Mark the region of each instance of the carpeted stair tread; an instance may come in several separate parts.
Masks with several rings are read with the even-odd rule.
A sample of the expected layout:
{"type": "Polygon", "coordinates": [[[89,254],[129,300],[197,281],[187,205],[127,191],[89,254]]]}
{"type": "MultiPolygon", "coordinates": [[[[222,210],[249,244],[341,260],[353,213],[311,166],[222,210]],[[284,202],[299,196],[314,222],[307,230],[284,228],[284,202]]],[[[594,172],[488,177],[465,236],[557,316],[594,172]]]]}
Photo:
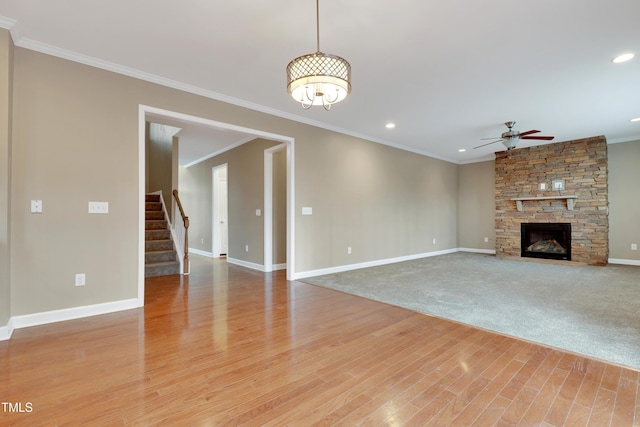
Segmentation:
{"type": "Polygon", "coordinates": [[[169,230],[167,229],[163,229],[165,230],[145,230],[145,239],[148,240],[166,240],[171,238],[171,234],[169,230]]]}
{"type": "Polygon", "coordinates": [[[159,276],[168,275],[179,274],[179,261],[173,261],[171,262],[166,262],[147,264],[145,266],[145,277],[155,277],[159,276]]]}
{"type": "Polygon", "coordinates": [[[151,251],[145,253],[145,263],[152,264],[160,263],[165,262],[171,262],[176,261],[176,252],[173,250],[165,250],[163,251],[151,251]]]}
{"type": "Polygon", "coordinates": [[[160,219],[162,220],[146,220],[145,223],[145,230],[160,230],[167,229],[168,225],[168,222],[164,219],[160,219]]]}
{"type": "Polygon", "coordinates": [[[178,260],[168,223],[164,212],[159,194],[147,194],[145,197],[145,277],[153,277],[167,275],[180,274],[180,264],[178,260]]]}
{"type": "Polygon", "coordinates": [[[145,205],[145,211],[162,211],[162,203],[160,202],[146,202],[145,205]]]}
{"type": "Polygon", "coordinates": [[[145,220],[163,220],[164,218],[164,212],[162,211],[146,211],[145,214],[145,220]]]}
{"type": "Polygon", "coordinates": [[[145,251],[148,252],[174,250],[173,240],[167,239],[169,240],[147,240],[145,243],[145,251]]]}

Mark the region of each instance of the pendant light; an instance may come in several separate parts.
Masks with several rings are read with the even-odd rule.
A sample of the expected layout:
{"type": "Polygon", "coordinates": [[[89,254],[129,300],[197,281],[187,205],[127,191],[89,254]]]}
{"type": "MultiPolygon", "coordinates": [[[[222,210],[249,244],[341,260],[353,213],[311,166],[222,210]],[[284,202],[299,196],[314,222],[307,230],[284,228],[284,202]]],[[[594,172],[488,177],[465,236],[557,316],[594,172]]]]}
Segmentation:
{"type": "Polygon", "coordinates": [[[322,105],[326,110],[330,110],[331,105],[341,101],[347,97],[351,90],[351,68],[349,63],[344,59],[338,56],[320,52],[319,19],[319,0],[316,0],[316,19],[317,51],[312,54],[308,54],[295,58],[286,67],[287,79],[287,90],[294,100],[301,103],[303,109],[308,109],[312,106],[322,105]]]}

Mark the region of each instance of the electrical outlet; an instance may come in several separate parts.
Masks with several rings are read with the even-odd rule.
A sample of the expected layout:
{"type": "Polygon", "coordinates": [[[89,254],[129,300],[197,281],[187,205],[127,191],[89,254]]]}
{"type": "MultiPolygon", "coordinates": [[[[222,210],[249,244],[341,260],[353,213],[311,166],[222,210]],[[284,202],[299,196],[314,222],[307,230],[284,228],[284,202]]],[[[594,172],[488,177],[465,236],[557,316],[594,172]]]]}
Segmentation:
{"type": "Polygon", "coordinates": [[[637,250],[637,245],[638,244],[635,243],[631,244],[631,250],[635,250],[633,251],[637,250]]]}
{"type": "Polygon", "coordinates": [[[75,286],[77,287],[81,286],[85,286],[85,275],[84,273],[80,273],[75,275],[75,286]]]}
{"type": "Polygon", "coordinates": [[[42,200],[31,200],[31,213],[41,213],[43,212],[42,207],[42,200]]]}
{"type": "Polygon", "coordinates": [[[347,249],[347,254],[351,254],[352,252],[352,248],[349,246],[347,249]]]}
{"type": "Polygon", "coordinates": [[[245,245],[245,252],[249,252],[249,246],[247,245],[245,245]]]}
{"type": "Polygon", "coordinates": [[[489,242],[489,238],[488,237],[484,237],[484,242],[487,243],[489,242]]]}
{"type": "Polygon", "coordinates": [[[433,241],[432,241],[434,245],[436,244],[436,240],[437,239],[433,238],[433,241]]]}

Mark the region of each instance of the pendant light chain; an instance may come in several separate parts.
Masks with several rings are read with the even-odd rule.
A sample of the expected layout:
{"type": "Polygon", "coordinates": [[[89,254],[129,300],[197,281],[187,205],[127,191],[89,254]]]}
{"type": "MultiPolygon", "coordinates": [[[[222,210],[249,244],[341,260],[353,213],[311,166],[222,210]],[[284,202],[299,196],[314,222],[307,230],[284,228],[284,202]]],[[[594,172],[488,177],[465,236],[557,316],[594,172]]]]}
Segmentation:
{"type": "Polygon", "coordinates": [[[320,41],[319,18],[319,0],[316,0],[316,25],[317,45],[317,53],[320,53],[320,41]]]}

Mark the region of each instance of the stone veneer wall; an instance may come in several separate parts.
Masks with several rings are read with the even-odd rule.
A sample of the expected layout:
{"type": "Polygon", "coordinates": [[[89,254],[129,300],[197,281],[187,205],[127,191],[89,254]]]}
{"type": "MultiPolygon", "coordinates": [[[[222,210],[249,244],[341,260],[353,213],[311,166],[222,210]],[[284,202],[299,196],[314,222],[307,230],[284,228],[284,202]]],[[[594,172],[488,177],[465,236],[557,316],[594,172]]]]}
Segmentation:
{"type": "Polygon", "coordinates": [[[496,153],[495,169],[496,237],[496,256],[501,257],[520,257],[520,224],[524,222],[550,223],[555,222],[570,222],[572,227],[571,261],[606,266],[609,254],[608,233],[608,179],[607,144],[604,136],[511,150],[496,153]],[[568,210],[566,200],[536,200],[523,202],[523,211],[519,212],[512,198],[525,197],[560,196],[577,196],[573,212],[568,210]],[[565,191],[539,190],[539,183],[546,183],[551,188],[552,180],[565,180],[565,191]]]}

